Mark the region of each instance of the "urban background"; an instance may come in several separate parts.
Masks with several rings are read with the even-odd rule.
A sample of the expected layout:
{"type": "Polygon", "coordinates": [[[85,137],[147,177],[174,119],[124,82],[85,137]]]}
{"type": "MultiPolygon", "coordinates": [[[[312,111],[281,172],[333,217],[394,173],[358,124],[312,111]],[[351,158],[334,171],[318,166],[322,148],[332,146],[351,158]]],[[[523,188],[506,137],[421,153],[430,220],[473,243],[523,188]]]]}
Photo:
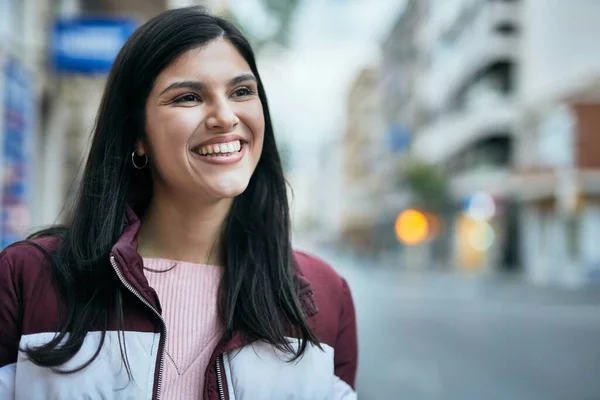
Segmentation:
{"type": "Polygon", "coordinates": [[[360,346],[358,389],[360,399],[521,399],[600,400],[600,112],[600,0],[275,0],[0,0],[0,248],[20,239],[33,230],[60,221],[62,208],[73,196],[108,69],[117,51],[135,27],[165,9],[200,4],[240,25],[254,44],[291,186],[295,245],[324,257],[351,283],[357,310],[360,346]]]}

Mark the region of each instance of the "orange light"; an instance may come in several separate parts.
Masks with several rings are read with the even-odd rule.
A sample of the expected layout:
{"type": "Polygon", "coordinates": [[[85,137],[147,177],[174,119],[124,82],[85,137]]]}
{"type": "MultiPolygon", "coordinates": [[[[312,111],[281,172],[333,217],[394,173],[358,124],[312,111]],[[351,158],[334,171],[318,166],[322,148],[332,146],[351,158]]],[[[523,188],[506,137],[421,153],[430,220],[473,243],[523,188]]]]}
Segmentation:
{"type": "Polygon", "coordinates": [[[407,245],[415,245],[421,243],[428,237],[429,229],[429,224],[426,215],[418,210],[409,209],[400,213],[397,218],[395,224],[395,230],[398,240],[407,245]]]}

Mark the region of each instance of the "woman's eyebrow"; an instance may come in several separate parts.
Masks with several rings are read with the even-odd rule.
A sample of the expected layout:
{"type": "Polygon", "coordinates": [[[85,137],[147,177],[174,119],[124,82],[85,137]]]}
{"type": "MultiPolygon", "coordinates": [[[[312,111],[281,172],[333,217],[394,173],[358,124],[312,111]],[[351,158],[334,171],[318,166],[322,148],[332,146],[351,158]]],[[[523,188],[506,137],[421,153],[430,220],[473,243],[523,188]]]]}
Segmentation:
{"type": "Polygon", "coordinates": [[[253,74],[249,73],[245,73],[237,76],[231,79],[228,83],[228,87],[232,87],[244,82],[251,81],[252,81],[257,84],[257,80],[256,78],[253,74]]]}
{"type": "MultiPolygon", "coordinates": [[[[184,88],[199,91],[203,91],[207,88],[206,84],[200,81],[179,81],[171,84],[161,91],[159,95],[160,96],[171,90],[184,88]]],[[[256,78],[253,74],[249,73],[245,73],[237,76],[233,78],[229,81],[227,86],[232,87],[244,82],[250,81],[257,82],[256,78]]]]}
{"type": "Polygon", "coordinates": [[[198,81],[179,81],[171,84],[161,91],[159,95],[160,96],[167,92],[171,90],[183,88],[192,89],[198,91],[204,91],[207,85],[202,82],[198,81]]]}

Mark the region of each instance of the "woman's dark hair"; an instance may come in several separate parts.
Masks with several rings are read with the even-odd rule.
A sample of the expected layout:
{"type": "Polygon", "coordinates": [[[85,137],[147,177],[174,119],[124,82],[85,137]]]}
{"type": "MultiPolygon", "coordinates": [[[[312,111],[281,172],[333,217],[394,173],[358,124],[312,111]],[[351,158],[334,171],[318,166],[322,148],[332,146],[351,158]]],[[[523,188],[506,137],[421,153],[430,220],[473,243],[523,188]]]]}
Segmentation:
{"type": "MultiPolygon", "coordinates": [[[[124,229],[128,207],[132,207],[138,217],[143,217],[152,196],[152,180],[149,169],[137,170],[132,166],[131,157],[137,141],[145,136],[145,103],[157,77],[176,57],[191,49],[202,47],[222,37],[232,43],[247,62],[258,81],[258,91],[264,112],[265,132],[262,154],[247,189],[235,198],[223,228],[220,252],[224,263],[224,271],[219,293],[219,312],[228,338],[240,330],[248,340],[263,340],[293,355],[291,361],[302,355],[309,343],[319,344],[307,323],[295,291],[296,285],[293,272],[295,266],[291,250],[290,221],[285,179],[275,140],[265,92],[256,65],[254,54],[248,42],[235,26],[223,19],[210,15],[204,8],[190,7],[164,12],[146,23],[135,32],[120,51],[109,74],[94,130],[91,147],[83,175],[79,193],[66,225],[52,228],[34,234],[30,238],[54,235],[61,236],[59,249],[51,254],[44,252],[52,267],[53,279],[65,307],[59,334],[50,342],[40,347],[23,349],[35,364],[54,368],[59,372],[74,372],[86,367],[98,354],[111,321],[116,317],[123,329],[123,288],[109,262],[110,252],[124,229]],[[93,358],[75,370],[64,371],[57,368],[72,358],[80,349],[87,333],[92,330],[103,331],[101,344],[93,358]],[[296,349],[286,340],[291,328],[301,344],[296,349]]],[[[121,348],[126,364],[125,350],[121,348]]]]}

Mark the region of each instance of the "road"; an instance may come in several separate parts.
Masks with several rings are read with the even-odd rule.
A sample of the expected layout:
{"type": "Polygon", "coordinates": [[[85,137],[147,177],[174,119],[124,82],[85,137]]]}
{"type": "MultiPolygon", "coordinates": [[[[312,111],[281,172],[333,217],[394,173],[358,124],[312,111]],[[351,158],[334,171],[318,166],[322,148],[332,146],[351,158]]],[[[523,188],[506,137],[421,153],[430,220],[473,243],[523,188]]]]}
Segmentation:
{"type": "Polygon", "coordinates": [[[466,277],[452,274],[408,273],[356,261],[342,255],[318,250],[319,255],[334,266],[349,282],[355,299],[359,330],[360,359],[357,386],[360,399],[461,400],[600,400],[600,296],[596,295],[589,299],[578,292],[536,288],[524,283],[466,277]]]}

